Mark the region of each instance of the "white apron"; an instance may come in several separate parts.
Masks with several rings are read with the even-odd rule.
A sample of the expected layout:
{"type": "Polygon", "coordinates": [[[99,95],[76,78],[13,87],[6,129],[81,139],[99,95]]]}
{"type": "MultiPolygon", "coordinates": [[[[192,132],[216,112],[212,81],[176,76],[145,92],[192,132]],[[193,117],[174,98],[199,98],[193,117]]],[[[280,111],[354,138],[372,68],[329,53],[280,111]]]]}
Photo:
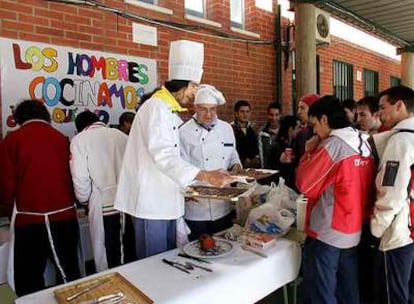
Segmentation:
{"type": "Polygon", "coordinates": [[[14,227],[17,214],[21,214],[37,216],[43,216],[45,220],[45,224],[48,235],[49,244],[50,244],[53,255],[54,260],[57,267],[63,279],[64,283],[66,283],[66,276],[63,269],[61,265],[55,249],[50,227],[49,216],[58,213],[63,212],[75,207],[75,205],[64,208],[52,211],[46,213],[28,212],[18,211],[15,204],[14,206],[10,226],[10,235],[9,252],[9,256],[7,276],[8,283],[13,290],[15,290],[14,277],[14,227]]]}
{"type": "MultiPolygon", "coordinates": [[[[114,196],[110,193],[115,189],[112,187],[107,188],[109,189],[103,190],[98,189],[92,192],[91,198],[89,202],[89,215],[88,215],[92,246],[95,265],[96,271],[100,272],[108,269],[108,265],[106,252],[105,241],[105,237],[102,202],[106,199],[114,196]]],[[[123,240],[122,236],[125,230],[125,223],[124,216],[122,213],[120,217],[121,224],[121,228],[119,232],[120,241],[121,247],[121,264],[125,263],[124,262],[123,245],[123,240]]]]}

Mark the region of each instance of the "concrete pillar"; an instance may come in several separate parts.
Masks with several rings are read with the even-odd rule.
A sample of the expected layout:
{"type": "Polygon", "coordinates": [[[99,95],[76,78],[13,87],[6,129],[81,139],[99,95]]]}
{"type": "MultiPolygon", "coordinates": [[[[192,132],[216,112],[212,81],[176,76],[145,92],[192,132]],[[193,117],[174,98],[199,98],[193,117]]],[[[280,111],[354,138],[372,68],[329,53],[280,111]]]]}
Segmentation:
{"type": "Polygon", "coordinates": [[[296,69],[297,91],[297,97],[299,98],[303,95],[309,93],[316,93],[317,88],[316,79],[316,39],[315,30],[316,26],[315,15],[315,8],[312,4],[306,3],[297,3],[295,6],[295,36],[296,58],[296,69]]]}
{"type": "Polygon", "coordinates": [[[402,85],[404,85],[413,89],[414,89],[414,53],[411,51],[401,52],[402,57],[401,58],[401,81],[402,85]]]}

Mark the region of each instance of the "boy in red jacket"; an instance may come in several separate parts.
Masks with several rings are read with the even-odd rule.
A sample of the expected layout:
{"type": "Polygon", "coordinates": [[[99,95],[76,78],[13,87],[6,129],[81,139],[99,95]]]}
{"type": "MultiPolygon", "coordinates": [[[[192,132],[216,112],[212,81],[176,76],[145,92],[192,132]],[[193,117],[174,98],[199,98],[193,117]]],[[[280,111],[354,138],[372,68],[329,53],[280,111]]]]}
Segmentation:
{"type": "Polygon", "coordinates": [[[80,277],[77,254],[77,246],[79,238],[79,231],[74,204],[74,198],[69,166],[69,139],[50,126],[50,115],[43,103],[32,100],[26,100],[18,105],[14,114],[16,122],[20,125],[19,129],[7,135],[0,145],[0,204],[4,204],[11,217],[12,237],[10,244],[15,252],[9,257],[9,270],[15,272],[10,282],[15,288],[17,295],[21,296],[45,288],[43,275],[48,257],[56,267],[56,272],[59,277],[59,281],[69,281],[80,277]]]}
{"type": "Polygon", "coordinates": [[[337,99],[332,96],[324,96],[313,104],[309,110],[309,116],[315,135],[306,143],[305,152],[299,163],[296,181],[298,189],[308,197],[308,203],[306,215],[305,230],[307,237],[304,247],[303,265],[304,289],[307,293],[305,303],[347,303],[352,304],[359,303],[357,256],[356,247],[360,240],[362,223],[366,212],[366,205],[370,199],[374,199],[374,181],[375,168],[367,140],[368,136],[351,127],[344,110],[337,99]]]}

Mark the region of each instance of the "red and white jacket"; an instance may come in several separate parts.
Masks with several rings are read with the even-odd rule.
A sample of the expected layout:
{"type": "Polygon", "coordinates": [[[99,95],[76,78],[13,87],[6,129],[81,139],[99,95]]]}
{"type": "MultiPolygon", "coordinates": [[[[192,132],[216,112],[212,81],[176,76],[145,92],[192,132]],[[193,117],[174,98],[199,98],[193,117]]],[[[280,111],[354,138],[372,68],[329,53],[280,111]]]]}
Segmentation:
{"type": "Polygon", "coordinates": [[[368,136],[351,127],[333,130],[327,138],[323,139],[315,150],[302,156],[298,168],[296,181],[298,189],[308,198],[305,226],[305,231],[308,236],[318,239],[332,246],[339,248],[350,248],[356,246],[360,240],[362,223],[367,214],[369,208],[375,199],[375,166],[367,140],[368,136]]]}

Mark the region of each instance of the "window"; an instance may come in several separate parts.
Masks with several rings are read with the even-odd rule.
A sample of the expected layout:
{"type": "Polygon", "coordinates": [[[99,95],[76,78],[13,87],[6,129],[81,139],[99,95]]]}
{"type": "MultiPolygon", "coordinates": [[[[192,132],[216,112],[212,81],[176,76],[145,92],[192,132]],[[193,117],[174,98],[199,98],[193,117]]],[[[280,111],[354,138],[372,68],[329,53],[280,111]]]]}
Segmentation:
{"type": "Polygon", "coordinates": [[[185,10],[186,14],[187,14],[203,18],[205,17],[205,0],[185,0],[185,10]]]}
{"type": "Polygon", "coordinates": [[[353,99],[353,66],[347,63],[333,60],[333,74],[334,78],[333,85],[334,83],[333,90],[335,96],[342,101],[346,99],[353,99]]]}
{"type": "Polygon", "coordinates": [[[402,85],[401,84],[401,79],[397,77],[393,76],[390,76],[390,85],[391,87],[396,86],[402,85]]]}
{"type": "Polygon", "coordinates": [[[156,5],[157,3],[156,2],[158,1],[154,0],[138,0],[138,1],[147,3],[156,5]]]}
{"type": "Polygon", "coordinates": [[[230,0],[230,14],[231,26],[239,28],[244,28],[244,0],[230,0]]]}
{"type": "Polygon", "coordinates": [[[378,72],[372,70],[366,69],[364,69],[364,96],[377,96],[378,94],[378,72]]]}

